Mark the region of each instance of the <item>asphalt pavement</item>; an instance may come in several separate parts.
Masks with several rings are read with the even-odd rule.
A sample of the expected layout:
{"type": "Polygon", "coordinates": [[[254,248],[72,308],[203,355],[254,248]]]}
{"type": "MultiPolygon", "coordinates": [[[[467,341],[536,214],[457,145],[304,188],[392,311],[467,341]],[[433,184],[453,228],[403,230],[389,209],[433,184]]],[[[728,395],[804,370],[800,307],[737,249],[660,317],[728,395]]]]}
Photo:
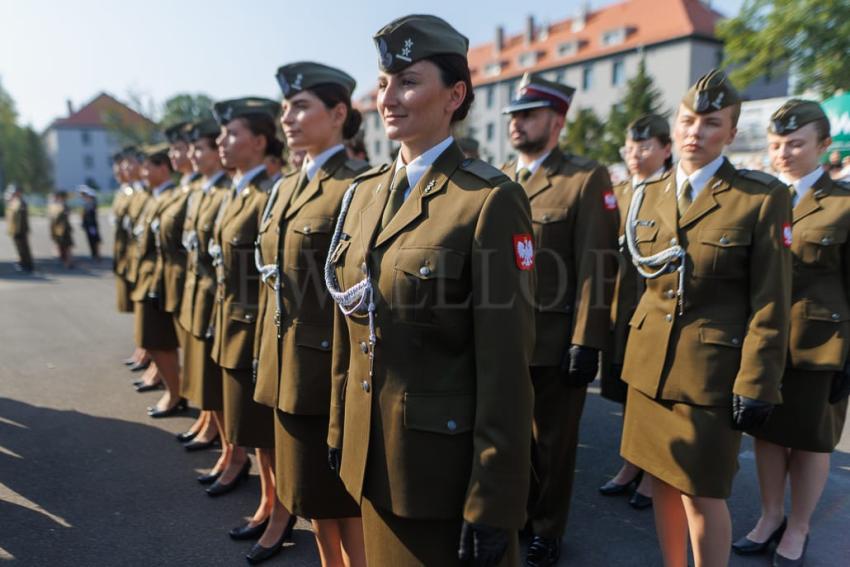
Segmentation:
{"type": "MultiPolygon", "coordinates": [[[[194,478],[214,463],[217,452],[185,453],[173,436],[188,428],[197,412],[162,420],[149,419],[144,411],[162,392],[136,394],[130,385],[134,376],[120,363],[133,350],[133,317],[115,311],[115,291],[108,254],[112,246],[106,233],[103,249],[107,256],[98,264],[86,258],[87,246],[81,230],[75,225],[76,269],[62,268],[51,245],[45,219],[32,218],[31,244],[37,263],[33,276],[15,273],[15,254],[3,220],[0,225],[0,562],[32,566],[223,566],[244,565],[250,543],[233,543],[225,533],[252,513],[259,499],[259,482],[255,472],[240,489],[219,499],[208,498],[194,478]]],[[[619,468],[618,448],[622,414],[619,406],[601,398],[594,383],[584,413],[573,502],[560,565],[589,566],[661,566],[651,511],[632,511],[625,497],[602,497],[596,489],[619,468]]],[[[833,457],[828,486],[814,517],[807,566],[850,565],[850,435],[846,428],[842,442],[833,457]]],[[[758,490],[751,440],[745,437],[730,507],[735,538],[745,534],[759,516],[758,490]]],[[[308,522],[299,519],[292,544],[268,565],[320,565],[308,522]]],[[[733,556],[729,565],[745,567],[771,564],[768,556],[745,559],[733,556]]],[[[110,232],[105,219],[101,219],[101,230],[110,232]]]]}

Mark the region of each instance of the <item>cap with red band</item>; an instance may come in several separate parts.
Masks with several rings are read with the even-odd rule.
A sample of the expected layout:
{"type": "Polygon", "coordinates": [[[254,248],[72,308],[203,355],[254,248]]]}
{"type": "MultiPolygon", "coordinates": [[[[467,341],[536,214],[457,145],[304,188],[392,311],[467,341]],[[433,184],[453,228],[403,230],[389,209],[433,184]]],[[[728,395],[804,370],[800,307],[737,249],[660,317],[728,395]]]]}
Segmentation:
{"type": "Polygon", "coordinates": [[[503,109],[503,115],[538,108],[549,108],[561,114],[567,114],[576,88],[547,80],[538,75],[526,73],[519,84],[517,96],[508,106],[503,109]]]}

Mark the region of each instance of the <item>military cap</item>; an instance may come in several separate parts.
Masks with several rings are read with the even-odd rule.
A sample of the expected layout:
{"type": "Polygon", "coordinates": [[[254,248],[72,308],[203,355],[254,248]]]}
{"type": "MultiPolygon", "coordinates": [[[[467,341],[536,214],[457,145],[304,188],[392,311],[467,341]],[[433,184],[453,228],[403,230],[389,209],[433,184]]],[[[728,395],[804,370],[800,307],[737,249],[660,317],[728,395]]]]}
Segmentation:
{"type": "Polygon", "coordinates": [[[190,142],[188,137],[191,127],[191,123],[187,122],[179,122],[169,127],[164,130],[165,138],[171,145],[179,142],[190,142]]]}
{"type": "Polygon", "coordinates": [[[165,156],[167,157],[170,146],[166,141],[161,143],[153,144],[142,146],[141,153],[145,159],[151,159],[156,157],[165,156]]]}
{"type": "Polygon", "coordinates": [[[467,57],[469,40],[441,18],[430,15],[409,15],[397,19],[380,29],[373,37],[379,53],[379,66],[384,72],[397,73],[415,62],[435,55],[454,54],[467,57]]]}
{"type": "Polygon", "coordinates": [[[128,159],[141,160],[143,156],[140,150],[137,146],[133,145],[128,145],[121,149],[119,153],[120,155],[120,159],[128,159]]]}
{"type": "Polygon", "coordinates": [[[469,137],[462,137],[457,140],[458,144],[464,152],[478,152],[480,147],[479,143],[475,138],[469,137]]]}
{"type": "Polygon", "coordinates": [[[741,102],[740,96],[723,71],[717,69],[713,69],[697,81],[687,92],[682,100],[682,104],[687,108],[698,114],[708,114],[736,104],[741,102]]]}
{"type": "Polygon", "coordinates": [[[98,196],[96,190],[86,185],[79,185],[77,188],[77,192],[81,195],[92,197],[98,196]]]}
{"type": "Polygon", "coordinates": [[[655,114],[646,114],[636,119],[629,124],[627,128],[627,134],[630,139],[634,141],[641,141],[646,140],[660,136],[670,136],[670,129],[668,121],[662,116],[655,114]]]}
{"type": "Polygon", "coordinates": [[[518,87],[517,98],[510,102],[508,106],[503,109],[503,115],[538,108],[550,108],[559,113],[565,114],[568,110],[576,89],[570,86],[547,80],[539,75],[529,73],[525,73],[518,87]]]}
{"type": "Polygon", "coordinates": [[[277,116],[280,106],[278,102],[269,99],[258,97],[244,97],[244,98],[224,100],[215,103],[213,109],[213,115],[220,125],[224,125],[234,119],[248,115],[257,114],[265,115],[274,120],[277,116]]]}
{"type": "Polygon", "coordinates": [[[298,62],[285,65],[278,68],[276,76],[285,99],[297,94],[303,90],[307,90],[320,84],[336,84],[344,87],[350,96],[356,86],[355,79],[343,71],[320,63],[310,62],[298,62]]]}
{"type": "Polygon", "coordinates": [[[220,124],[214,119],[209,118],[198,122],[192,123],[188,137],[190,142],[194,142],[205,137],[217,137],[220,133],[220,124]]]}
{"type": "Polygon", "coordinates": [[[111,158],[114,163],[116,163],[122,160],[124,156],[124,154],[123,150],[120,150],[112,154],[111,158]]]}
{"type": "Polygon", "coordinates": [[[790,99],[771,115],[768,131],[773,134],[784,135],[791,133],[797,130],[807,124],[822,119],[829,120],[822,108],[817,102],[799,99],[790,99]]]}
{"type": "Polygon", "coordinates": [[[21,193],[17,185],[13,183],[7,185],[5,190],[4,195],[7,200],[16,194],[21,193]]]}

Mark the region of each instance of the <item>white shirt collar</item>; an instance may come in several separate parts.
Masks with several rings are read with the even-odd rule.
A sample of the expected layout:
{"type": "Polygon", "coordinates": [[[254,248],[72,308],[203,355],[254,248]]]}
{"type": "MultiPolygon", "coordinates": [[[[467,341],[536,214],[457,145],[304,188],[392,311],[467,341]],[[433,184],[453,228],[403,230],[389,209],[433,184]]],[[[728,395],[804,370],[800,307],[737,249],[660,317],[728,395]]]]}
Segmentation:
{"type": "Polygon", "coordinates": [[[169,179],[156,187],[152,190],[152,194],[155,198],[159,196],[165,190],[173,185],[172,181],[169,179]]]}
{"type": "Polygon", "coordinates": [[[793,204],[796,205],[819,179],[824,174],[824,170],[819,166],[814,170],[796,181],[784,176],[780,176],[780,180],[784,182],[787,185],[793,185],[796,192],[796,196],[793,204]]]}
{"type": "Polygon", "coordinates": [[[181,176],[180,185],[182,186],[190,184],[198,178],[197,172],[189,172],[191,173],[186,173],[181,176]]]}
{"type": "Polygon", "coordinates": [[[520,170],[524,168],[529,170],[533,176],[539,168],[546,159],[550,155],[552,150],[551,150],[533,161],[529,164],[524,163],[521,158],[517,159],[516,169],[515,173],[518,175],[520,170]]]}
{"type": "Polygon", "coordinates": [[[333,156],[338,152],[345,149],[344,145],[340,143],[322,152],[313,159],[308,156],[305,157],[302,169],[306,174],[308,181],[311,181],[322,166],[333,156]]]}
{"type": "Polygon", "coordinates": [[[422,177],[426,171],[447,148],[455,141],[452,135],[445,139],[422,154],[418,156],[408,164],[403,164],[403,159],[400,151],[396,163],[394,175],[403,167],[406,167],[406,173],[409,187],[405,194],[405,198],[409,195],[411,191],[422,177]]]}
{"type": "Polygon", "coordinates": [[[666,171],[663,165],[662,167],[643,180],[638,180],[636,176],[632,176],[631,181],[632,187],[637,187],[642,184],[644,185],[660,179],[666,171]]]}
{"type": "Polygon", "coordinates": [[[261,164],[248,171],[242,176],[238,180],[235,185],[235,189],[236,195],[239,195],[253,180],[258,175],[265,170],[265,164],[261,164]]]}
{"type": "Polygon", "coordinates": [[[677,166],[676,174],[677,192],[677,198],[679,197],[685,181],[689,180],[692,190],[692,200],[695,200],[697,196],[702,190],[708,182],[716,173],[724,162],[724,156],[720,155],[712,161],[689,175],[685,173],[681,166],[681,161],[677,166]]]}
{"type": "Polygon", "coordinates": [[[131,186],[136,190],[144,190],[144,185],[142,181],[136,181],[131,184],[131,186]]]}
{"type": "Polygon", "coordinates": [[[215,184],[224,176],[225,172],[224,170],[220,170],[206,179],[202,186],[203,193],[208,193],[215,184]]]}

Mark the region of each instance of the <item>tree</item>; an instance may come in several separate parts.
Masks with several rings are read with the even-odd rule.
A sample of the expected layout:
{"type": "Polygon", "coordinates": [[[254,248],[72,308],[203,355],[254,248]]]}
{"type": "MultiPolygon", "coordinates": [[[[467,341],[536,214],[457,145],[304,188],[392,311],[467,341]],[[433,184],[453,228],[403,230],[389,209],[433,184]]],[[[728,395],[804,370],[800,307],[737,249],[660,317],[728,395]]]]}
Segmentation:
{"type": "Polygon", "coordinates": [[[31,127],[27,126],[23,129],[24,147],[23,157],[25,174],[29,190],[36,193],[45,194],[49,193],[53,187],[52,164],[45,150],[41,136],[31,127]]]}
{"type": "Polygon", "coordinates": [[[762,76],[779,75],[789,72],[795,76],[797,93],[814,88],[827,98],[837,90],[850,90],[850,73],[847,68],[846,59],[850,49],[850,2],[846,0],[745,0],[738,16],[718,23],[718,37],[725,42],[725,56],[724,65],[733,67],[730,79],[743,88],[762,76]]]}
{"type": "Polygon", "coordinates": [[[181,93],[173,96],[164,102],[162,116],[159,122],[160,126],[164,128],[177,123],[195,121],[212,118],[212,112],[213,102],[211,98],[204,94],[198,94],[194,95],[185,93],[181,93]]]}
{"type": "Polygon", "coordinates": [[[662,97],[661,91],[657,88],[651,75],[647,73],[644,59],[641,58],[636,75],[627,82],[627,90],[622,100],[612,107],[605,125],[605,131],[601,149],[601,161],[608,164],[621,162],[620,149],[625,144],[626,129],[631,122],[643,115],[652,113],[666,115],[661,112],[662,105],[661,101],[662,97]]]}
{"type": "Polygon", "coordinates": [[[0,179],[5,183],[15,183],[25,191],[45,193],[52,189],[51,165],[40,136],[29,126],[23,127],[18,124],[18,117],[14,100],[0,85],[0,179]]]}
{"type": "Polygon", "coordinates": [[[562,141],[562,149],[571,153],[594,159],[601,160],[602,156],[601,145],[604,133],[604,126],[599,118],[591,108],[581,108],[578,112],[574,120],[568,123],[566,135],[562,141]]]}

